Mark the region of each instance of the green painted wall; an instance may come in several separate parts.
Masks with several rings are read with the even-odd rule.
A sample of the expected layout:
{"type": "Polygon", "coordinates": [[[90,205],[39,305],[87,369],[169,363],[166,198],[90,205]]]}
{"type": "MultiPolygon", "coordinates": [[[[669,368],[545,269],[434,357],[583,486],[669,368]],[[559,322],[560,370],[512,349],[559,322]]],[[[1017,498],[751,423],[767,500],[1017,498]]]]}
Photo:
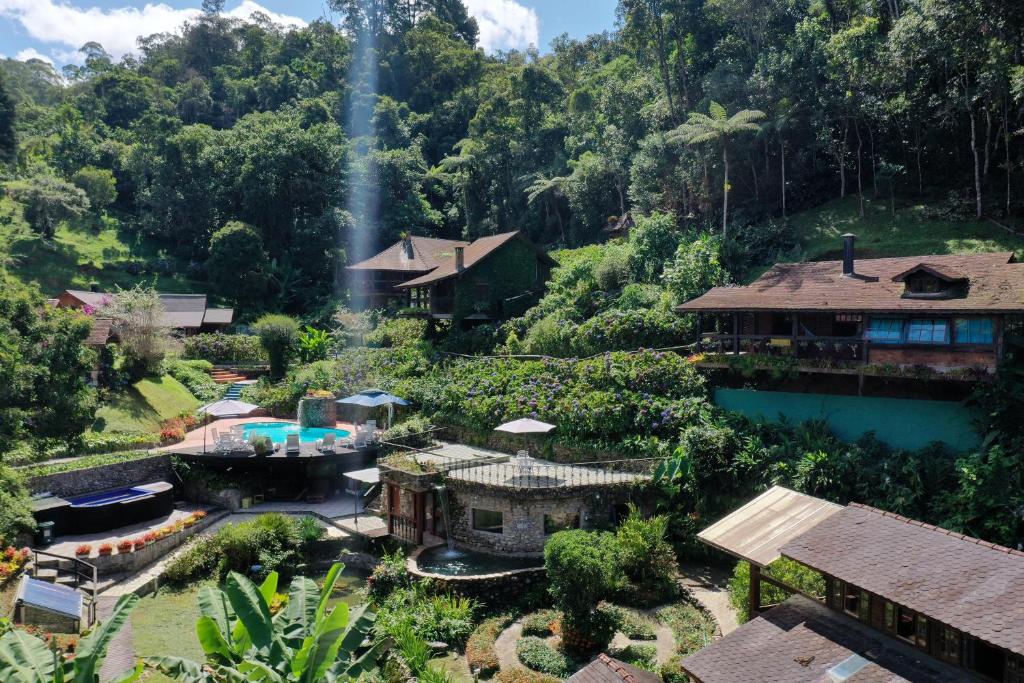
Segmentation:
{"type": "Polygon", "coordinates": [[[980,445],[981,437],[974,431],[972,414],[968,408],[958,402],[763,391],[741,389],[717,388],[714,392],[714,402],[722,408],[738,412],[754,419],[778,422],[781,415],[791,422],[825,420],[837,436],[846,441],[853,441],[872,430],[877,438],[895,448],[918,449],[934,441],[943,441],[953,451],[965,451],[980,445]]]}
{"type": "Polygon", "coordinates": [[[460,318],[473,314],[479,306],[487,312],[497,315],[501,314],[501,303],[504,299],[522,294],[537,287],[539,274],[538,257],[535,251],[519,239],[514,239],[471,269],[462,277],[457,279],[454,309],[455,317],[460,318]],[[488,294],[487,301],[480,301],[478,284],[486,285],[488,294]]]}

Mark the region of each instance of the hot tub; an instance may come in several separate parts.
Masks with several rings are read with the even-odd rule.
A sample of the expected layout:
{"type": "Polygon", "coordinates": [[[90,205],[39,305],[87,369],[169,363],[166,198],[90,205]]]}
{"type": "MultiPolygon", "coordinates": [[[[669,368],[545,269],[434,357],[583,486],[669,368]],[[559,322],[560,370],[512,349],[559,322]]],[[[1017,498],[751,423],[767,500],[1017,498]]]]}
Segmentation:
{"type": "Polygon", "coordinates": [[[170,514],[173,510],[173,486],[166,482],[156,482],[149,484],[93,493],[66,499],[51,498],[36,507],[35,514],[37,521],[53,521],[55,525],[55,534],[66,535],[100,532],[139,523],[170,514]]]}

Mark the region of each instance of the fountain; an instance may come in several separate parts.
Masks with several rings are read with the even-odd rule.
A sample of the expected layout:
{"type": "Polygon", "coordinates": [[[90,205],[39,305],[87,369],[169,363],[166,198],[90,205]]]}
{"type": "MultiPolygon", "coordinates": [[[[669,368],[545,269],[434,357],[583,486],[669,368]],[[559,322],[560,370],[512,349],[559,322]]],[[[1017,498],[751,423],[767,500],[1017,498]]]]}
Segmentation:
{"type": "Polygon", "coordinates": [[[446,487],[443,485],[439,485],[434,488],[441,507],[447,541],[448,551],[455,552],[454,538],[450,524],[450,515],[449,504],[446,487]]]}

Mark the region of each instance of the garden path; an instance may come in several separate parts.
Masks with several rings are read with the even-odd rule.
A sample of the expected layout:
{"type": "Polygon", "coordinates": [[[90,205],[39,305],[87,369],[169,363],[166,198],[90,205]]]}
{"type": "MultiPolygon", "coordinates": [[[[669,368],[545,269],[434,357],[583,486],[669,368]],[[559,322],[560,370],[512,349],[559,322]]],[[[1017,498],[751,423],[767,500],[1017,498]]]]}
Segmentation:
{"type": "Polygon", "coordinates": [[[521,665],[516,654],[516,643],[522,636],[522,632],[523,624],[521,619],[514,622],[500,634],[495,643],[495,648],[498,658],[500,669],[506,671],[521,665]]]}
{"type": "MultiPolygon", "coordinates": [[[[135,667],[136,661],[134,646],[134,638],[131,619],[129,618],[124,626],[109,644],[107,655],[99,671],[99,680],[103,682],[110,681],[116,676],[135,667]]],[[[97,619],[102,622],[109,618],[117,601],[118,596],[102,595],[96,601],[97,619]]]]}
{"type": "Polygon", "coordinates": [[[735,610],[730,606],[727,588],[731,572],[724,568],[712,565],[685,563],[680,566],[682,577],[681,582],[701,605],[714,617],[723,636],[739,627],[735,610]]]}
{"type": "Polygon", "coordinates": [[[638,613],[648,617],[656,624],[654,629],[656,636],[656,641],[633,640],[628,638],[620,632],[616,634],[609,646],[612,649],[623,648],[630,645],[647,645],[654,644],[657,652],[656,658],[658,665],[663,664],[670,660],[676,653],[676,647],[675,638],[672,630],[658,619],[657,610],[637,610],[638,613]]]}

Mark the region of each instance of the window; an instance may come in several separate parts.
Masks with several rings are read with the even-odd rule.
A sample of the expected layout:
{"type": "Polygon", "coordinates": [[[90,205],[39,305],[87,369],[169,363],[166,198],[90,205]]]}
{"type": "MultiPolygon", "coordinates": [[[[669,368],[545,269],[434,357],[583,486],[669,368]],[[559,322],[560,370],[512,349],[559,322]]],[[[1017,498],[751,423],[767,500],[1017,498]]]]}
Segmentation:
{"type": "Polygon", "coordinates": [[[472,524],[474,530],[498,534],[503,533],[503,513],[498,511],[493,511],[473,508],[472,513],[472,524]]]}
{"type": "Polygon", "coordinates": [[[568,512],[566,513],[554,513],[544,514],[544,532],[546,536],[563,530],[576,529],[580,528],[580,516],[578,512],[568,512]]]}
{"type": "Polygon", "coordinates": [[[902,341],[903,321],[899,319],[891,318],[870,318],[867,333],[867,338],[874,343],[889,344],[897,344],[902,341]]]}
{"type": "Polygon", "coordinates": [[[843,610],[855,616],[859,615],[859,608],[862,592],[861,590],[849,584],[846,585],[843,610]]]}
{"type": "Polygon", "coordinates": [[[928,649],[929,629],[929,624],[928,619],[922,616],[918,615],[916,619],[916,641],[918,646],[924,649],[928,649]]]}
{"type": "Polygon", "coordinates": [[[860,599],[858,607],[858,618],[864,622],[870,622],[870,594],[865,591],[861,591],[860,595],[860,599]]]}
{"type": "Polygon", "coordinates": [[[884,623],[887,630],[895,630],[896,620],[896,609],[893,603],[886,601],[884,608],[884,623]]]}
{"type": "Polygon", "coordinates": [[[1008,659],[1005,652],[980,640],[973,639],[974,651],[973,666],[969,667],[986,677],[1000,681],[1004,681],[1004,676],[1008,669],[1008,659]]]}
{"type": "Polygon", "coordinates": [[[897,607],[897,615],[896,634],[900,637],[913,642],[915,631],[914,613],[902,607],[897,607]]]}
{"type": "Polygon", "coordinates": [[[993,321],[989,318],[963,318],[955,320],[956,344],[984,344],[989,345],[994,343],[993,321]]]}
{"type": "Polygon", "coordinates": [[[939,629],[938,655],[947,661],[955,664],[959,664],[960,656],[960,634],[957,630],[944,626],[939,629]]]}
{"type": "Polygon", "coordinates": [[[845,589],[844,582],[837,579],[833,579],[830,597],[830,603],[833,608],[838,609],[843,609],[843,597],[845,589]]]}
{"type": "Polygon", "coordinates": [[[1005,683],[1024,683],[1024,657],[1012,655],[1007,657],[1005,673],[1005,683]]]}
{"type": "Polygon", "coordinates": [[[943,319],[912,319],[908,322],[906,339],[907,343],[930,344],[944,344],[949,342],[949,329],[948,322],[943,319]]]}

